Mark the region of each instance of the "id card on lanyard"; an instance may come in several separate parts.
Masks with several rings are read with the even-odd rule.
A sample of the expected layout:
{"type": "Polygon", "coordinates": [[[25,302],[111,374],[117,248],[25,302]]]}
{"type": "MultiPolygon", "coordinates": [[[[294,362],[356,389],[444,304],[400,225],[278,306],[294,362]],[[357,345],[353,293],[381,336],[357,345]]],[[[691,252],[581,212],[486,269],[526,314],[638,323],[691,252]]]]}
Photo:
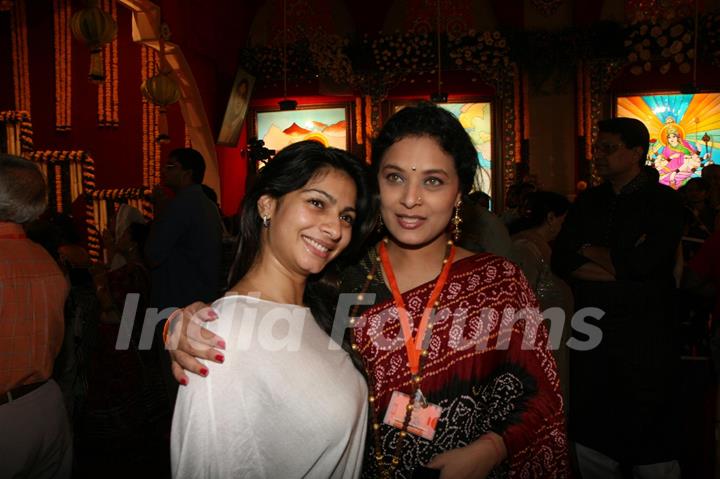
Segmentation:
{"type": "Polygon", "coordinates": [[[413,337],[409,314],[397,284],[385,244],[381,242],[379,250],[381,261],[387,277],[397,310],[404,339],[408,362],[413,379],[413,384],[417,384],[412,404],[410,396],[399,391],[393,391],[383,422],[388,425],[392,426],[428,440],[432,440],[442,411],[442,407],[427,402],[420,388],[420,364],[421,350],[425,337],[431,313],[447,280],[456,248],[450,243],[443,267],[425,308],[415,336],[413,337]]]}

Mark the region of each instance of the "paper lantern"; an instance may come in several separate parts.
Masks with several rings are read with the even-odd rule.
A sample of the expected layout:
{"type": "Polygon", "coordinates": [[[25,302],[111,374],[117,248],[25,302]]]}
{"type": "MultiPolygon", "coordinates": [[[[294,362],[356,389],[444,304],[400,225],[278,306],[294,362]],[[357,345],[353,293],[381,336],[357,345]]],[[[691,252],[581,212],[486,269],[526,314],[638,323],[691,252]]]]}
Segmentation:
{"type": "Polygon", "coordinates": [[[169,142],[170,138],[168,130],[166,107],[178,101],[181,96],[180,87],[170,71],[165,70],[145,80],[141,86],[141,90],[146,99],[155,105],[160,106],[160,116],[158,122],[158,136],[156,141],[160,143],[165,143],[169,142]]]}
{"type": "Polygon", "coordinates": [[[86,3],[87,7],[77,12],[72,16],[71,23],[71,29],[75,38],[85,43],[90,50],[91,58],[89,76],[90,81],[97,83],[103,82],[104,78],[103,64],[101,54],[103,45],[112,41],[115,37],[117,33],[117,25],[110,14],[104,11],[97,6],[97,0],[90,0],[86,3]]]}

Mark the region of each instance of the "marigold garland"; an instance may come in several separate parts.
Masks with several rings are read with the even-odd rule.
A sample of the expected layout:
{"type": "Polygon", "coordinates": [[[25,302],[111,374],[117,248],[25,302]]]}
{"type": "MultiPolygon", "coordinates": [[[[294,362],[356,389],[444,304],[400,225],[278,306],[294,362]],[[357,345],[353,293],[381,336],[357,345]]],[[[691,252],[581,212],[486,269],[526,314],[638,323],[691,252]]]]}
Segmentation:
{"type": "Polygon", "coordinates": [[[585,119],[584,123],[585,127],[585,156],[586,160],[592,160],[593,128],[594,130],[592,115],[592,111],[591,79],[589,70],[587,67],[583,79],[584,84],[585,100],[584,105],[585,119]]]}
{"type": "MultiPolygon", "coordinates": [[[[117,127],[119,123],[118,64],[118,41],[116,36],[113,40],[103,46],[103,56],[105,79],[98,87],[98,125],[101,127],[117,127]]],[[[112,16],[113,20],[117,21],[117,4],[116,0],[102,0],[101,8],[112,16]]]]}
{"type": "MultiPolygon", "coordinates": [[[[160,147],[155,140],[158,135],[158,128],[159,108],[151,103],[143,96],[141,96],[143,108],[143,185],[150,187],[160,183],[160,147]]],[[[154,75],[159,55],[157,51],[146,46],[141,46],[141,73],[143,81],[148,78],[154,75]]]]}
{"type": "Polygon", "coordinates": [[[54,166],[54,178],[55,208],[58,213],[62,213],[64,209],[63,200],[63,190],[62,179],[63,181],[62,169],[60,165],[56,163],[54,166]]]}
{"type": "Polygon", "coordinates": [[[584,96],[584,84],[583,77],[584,65],[581,60],[578,64],[576,75],[576,103],[577,121],[577,137],[583,137],[585,129],[584,124],[584,104],[583,100],[584,96]]]}
{"type": "Polygon", "coordinates": [[[522,139],[521,124],[521,110],[520,106],[521,96],[521,78],[516,63],[513,67],[514,76],[513,81],[513,123],[514,159],[515,163],[519,163],[522,161],[521,146],[522,139]]]}
{"type": "Polygon", "coordinates": [[[144,217],[149,221],[152,217],[152,211],[150,199],[151,189],[144,187],[136,187],[134,188],[104,189],[89,192],[87,196],[92,203],[92,207],[96,221],[95,227],[99,231],[105,230],[108,226],[108,218],[112,217],[119,204],[125,203],[136,208],[141,211],[144,217]]]}
{"type": "Polygon", "coordinates": [[[13,74],[14,89],[16,110],[31,111],[31,97],[29,77],[29,66],[26,15],[26,4],[25,0],[17,0],[14,5],[11,11],[12,44],[13,74]]]}
{"type": "MultiPolygon", "coordinates": [[[[49,197],[54,198],[56,211],[60,212],[69,209],[71,204],[80,196],[88,194],[96,190],[94,160],[87,152],[74,150],[66,151],[47,150],[28,153],[27,158],[31,161],[36,162],[48,179],[48,184],[50,188],[49,197]],[[70,191],[69,197],[63,194],[63,185],[69,185],[66,189],[70,191]]],[[[85,215],[88,237],[88,249],[91,260],[97,262],[100,257],[100,235],[97,226],[97,217],[94,207],[85,197],[85,215]]]]}
{"type": "Polygon", "coordinates": [[[529,95],[529,80],[527,71],[524,71],[522,75],[522,100],[523,122],[523,140],[528,140],[530,137],[529,95]]]}
{"type": "Polygon", "coordinates": [[[372,159],[372,139],[374,134],[373,129],[373,106],[372,97],[368,94],[365,98],[365,147],[366,163],[371,165],[372,159]]]}
{"type": "Polygon", "coordinates": [[[0,111],[0,125],[6,129],[6,135],[7,139],[6,148],[7,153],[18,156],[22,156],[24,152],[32,151],[33,147],[33,131],[30,117],[27,111],[13,111],[0,111]]]}
{"type": "Polygon", "coordinates": [[[185,125],[184,130],[184,146],[187,148],[191,148],[192,146],[190,131],[187,125],[185,125]]]}
{"type": "Polygon", "coordinates": [[[71,127],[71,112],[72,50],[70,40],[71,31],[69,25],[71,14],[71,5],[70,0],[53,0],[55,71],[55,127],[57,131],[69,131],[71,127]]]}
{"type": "Polygon", "coordinates": [[[363,115],[362,102],[362,97],[358,96],[355,99],[355,140],[357,145],[362,145],[363,130],[363,126],[362,119],[363,115]]]}

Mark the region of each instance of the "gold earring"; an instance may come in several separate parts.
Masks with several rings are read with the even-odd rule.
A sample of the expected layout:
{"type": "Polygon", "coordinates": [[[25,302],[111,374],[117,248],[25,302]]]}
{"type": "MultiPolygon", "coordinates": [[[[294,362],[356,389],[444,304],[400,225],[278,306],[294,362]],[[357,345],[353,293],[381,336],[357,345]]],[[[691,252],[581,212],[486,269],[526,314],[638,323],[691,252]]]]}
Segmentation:
{"type": "Polygon", "coordinates": [[[451,221],[453,226],[452,233],[453,239],[456,243],[459,239],[461,234],[461,227],[462,219],[460,216],[460,207],[462,203],[460,200],[455,207],[454,215],[451,221]]]}

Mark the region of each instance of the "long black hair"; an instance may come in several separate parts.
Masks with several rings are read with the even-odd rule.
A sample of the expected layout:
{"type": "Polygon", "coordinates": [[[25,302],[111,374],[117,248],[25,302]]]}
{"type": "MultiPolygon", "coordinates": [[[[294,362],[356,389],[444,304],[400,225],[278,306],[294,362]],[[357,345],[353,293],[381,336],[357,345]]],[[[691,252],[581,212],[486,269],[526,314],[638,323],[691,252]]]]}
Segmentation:
{"type": "Polygon", "coordinates": [[[373,173],[377,174],[381,160],[385,153],[392,145],[401,140],[410,137],[428,137],[434,139],[443,150],[453,158],[456,171],[458,175],[463,199],[467,197],[472,188],[476,170],[478,166],[477,152],[467,132],[457,118],[450,112],[434,104],[426,102],[421,102],[416,105],[406,107],[396,113],[384,124],[377,137],[373,142],[372,155],[372,163],[373,173]]]}
{"type": "MultiPolygon", "coordinates": [[[[315,141],[303,141],[285,147],[262,169],[244,197],[240,211],[240,229],[236,254],[228,280],[230,286],[239,281],[248,272],[259,256],[261,245],[262,220],[257,207],[258,200],[265,194],[278,199],[289,193],[300,189],[316,176],[330,170],[345,172],[355,183],[357,194],[355,209],[356,217],[352,227],[352,236],[348,246],[323,272],[308,278],[303,298],[319,325],[330,335],[339,292],[336,281],[327,278],[337,267],[337,263],[343,263],[359,253],[364,241],[374,226],[377,198],[375,183],[370,177],[366,166],[350,154],[342,150],[325,146],[315,141]]],[[[349,351],[349,344],[343,344],[344,348],[349,351]]]]}

